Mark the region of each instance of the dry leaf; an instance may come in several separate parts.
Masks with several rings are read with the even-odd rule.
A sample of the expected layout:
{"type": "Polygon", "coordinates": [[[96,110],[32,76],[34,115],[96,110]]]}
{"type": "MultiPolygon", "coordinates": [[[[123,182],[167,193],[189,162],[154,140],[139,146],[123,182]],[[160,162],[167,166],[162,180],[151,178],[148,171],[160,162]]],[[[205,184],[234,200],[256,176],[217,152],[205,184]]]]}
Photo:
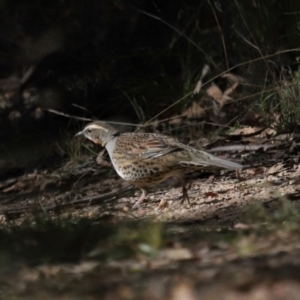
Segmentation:
{"type": "Polygon", "coordinates": [[[229,134],[229,135],[234,136],[246,135],[255,134],[255,132],[259,132],[263,129],[259,127],[245,127],[243,128],[239,128],[230,133],[229,134]]]}
{"type": "Polygon", "coordinates": [[[206,192],[208,193],[204,193],[204,196],[208,198],[209,197],[213,197],[213,198],[218,196],[218,194],[211,192],[206,192]]]}
{"type": "Polygon", "coordinates": [[[242,77],[234,74],[232,73],[227,73],[220,76],[223,78],[225,78],[234,83],[239,83],[247,81],[245,80],[246,79],[242,77]]]}
{"type": "MultiPolygon", "coordinates": [[[[169,120],[169,124],[176,125],[180,124],[182,121],[182,116],[175,115],[172,117],[173,118],[169,120]]],[[[183,114],[184,116],[184,113],[183,114]]]]}
{"type": "Polygon", "coordinates": [[[190,284],[183,282],[179,283],[177,283],[174,287],[172,291],[170,299],[173,300],[192,300],[201,299],[197,297],[196,298],[196,294],[194,290],[190,284]]]}
{"type": "Polygon", "coordinates": [[[279,163],[274,165],[268,169],[267,174],[272,174],[276,173],[283,168],[284,164],[283,163],[279,163]]]}
{"type": "Polygon", "coordinates": [[[254,172],[255,175],[262,174],[266,173],[267,168],[262,166],[260,167],[259,167],[255,169],[255,174],[254,172]]]}
{"type": "Polygon", "coordinates": [[[210,70],[209,64],[208,66],[207,64],[203,67],[201,76],[197,83],[195,88],[194,89],[193,93],[196,94],[198,94],[200,92],[202,85],[202,81],[203,79],[207,74],[210,70]]]}
{"type": "Polygon", "coordinates": [[[241,229],[246,230],[252,228],[247,224],[242,223],[238,223],[234,225],[234,228],[237,229],[241,229]]]}
{"type": "MultiPolygon", "coordinates": [[[[223,107],[227,101],[232,99],[229,95],[238,87],[239,83],[237,82],[236,82],[228,88],[223,92],[215,83],[212,83],[210,87],[206,90],[206,93],[216,101],[220,106],[221,107],[223,107]]],[[[229,74],[227,77],[229,78],[229,74]]],[[[224,77],[226,78],[225,75],[224,77]]]]}
{"type": "Polygon", "coordinates": [[[3,192],[7,193],[8,192],[15,190],[20,190],[25,188],[27,184],[23,182],[19,181],[17,182],[13,185],[3,190],[3,192]]]}
{"type": "Polygon", "coordinates": [[[189,119],[198,118],[202,116],[205,112],[205,109],[198,104],[195,100],[192,104],[183,114],[185,116],[189,119]]]}
{"type": "Polygon", "coordinates": [[[232,99],[232,98],[227,95],[229,95],[237,88],[239,84],[237,83],[234,84],[225,90],[220,100],[221,102],[220,104],[224,105],[227,100],[232,99]]]}
{"type": "Polygon", "coordinates": [[[162,199],[159,204],[157,208],[158,209],[167,208],[169,205],[168,201],[166,199],[162,199]]]}
{"type": "Polygon", "coordinates": [[[167,259],[172,260],[182,260],[189,259],[193,258],[193,255],[189,248],[175,248],[173,249],[165,249],[160,252],[160,256],[167,259]]]}
{"type": "Polygon", "coordinates": [[[220,99],[221,99],[223,93],[221,89],[214,83],[213,82],[209,88],[207,88],[206,93],[215,100],[218,101],[220,99]]]}

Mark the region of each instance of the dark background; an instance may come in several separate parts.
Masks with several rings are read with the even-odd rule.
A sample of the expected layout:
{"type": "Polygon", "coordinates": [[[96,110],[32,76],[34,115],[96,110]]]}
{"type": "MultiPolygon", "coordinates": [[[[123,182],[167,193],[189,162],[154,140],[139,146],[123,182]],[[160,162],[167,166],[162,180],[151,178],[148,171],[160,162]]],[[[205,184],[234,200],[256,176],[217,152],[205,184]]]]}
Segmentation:
{"type": "MultiPolygon", "coordinates": [[[[256,93],[259,88],[274,84],[283,66],[292,71],[298,69],[297,59],[299,52],[293,51],[252,62],[251,60],[279,52],[299,47],[299,1],[207,1],[145,1],[122,0],[118,1],[72,1],[56,0],[51,2],[37,1],[0,1],[0,137],[2,146],[0,150],[0,172],[4,177],[13,172],[22,172],[28,168],[37,168],[57,160],[57,142],[68,133],[72,134],[85,124],[79,121],[49,113],[46,109],[53,109],[68,114],[96,119],[111,119],[132,122],[145,122],[193,90],[205,64],[209,64],[211,78],[231,68],[233,73],[247,79],[248,87],[240,90],[241,93],[256,93]]],[[[190,105],[193,97],[189,97],[168,110],[159,117],[166,118],[179,113],[190,105]]],[[[251,99],[252,105],[257,99],[251,99]]]]}

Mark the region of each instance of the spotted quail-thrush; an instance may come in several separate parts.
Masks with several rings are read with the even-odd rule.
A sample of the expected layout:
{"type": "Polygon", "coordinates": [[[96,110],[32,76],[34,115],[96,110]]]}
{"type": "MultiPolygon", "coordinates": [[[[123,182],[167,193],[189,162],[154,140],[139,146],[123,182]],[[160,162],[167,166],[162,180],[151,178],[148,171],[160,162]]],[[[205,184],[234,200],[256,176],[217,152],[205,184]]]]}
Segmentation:
{"type": "Polygon", "coordinates": [[[243,166],[234,162],[222,159],[184,144],[173,138],[165,135],[153,133],[121,133],[105,122],[95,121],[85,126],[83,130],[74,136],[84,136],[95,143],[105,147],[110,157],[112,163],[119,176],[141,189],[142,193],[141,197],[135,204],[133,208],[137,207],[145,198],[149,188],[159,183],[172,176],[178,178],[182,185],[183,199],[188,199],[187,191],[185,187],[183,175],[185,170],[190,169],[202,169],[212,167],[230,169],[241,169],[243,166]]]}

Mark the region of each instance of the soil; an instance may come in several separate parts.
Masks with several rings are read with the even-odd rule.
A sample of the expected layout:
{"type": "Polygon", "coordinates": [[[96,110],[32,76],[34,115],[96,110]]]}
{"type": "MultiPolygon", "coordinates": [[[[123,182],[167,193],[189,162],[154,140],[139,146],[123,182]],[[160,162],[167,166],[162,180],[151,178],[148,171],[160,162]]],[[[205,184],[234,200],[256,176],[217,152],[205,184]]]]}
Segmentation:
{"type": "Polygon", "coordinates": [[[138,200],[140,192],[118,177],[109,164],[95,164],[95,157],[83,157],[79,162],[69,159],[59,166],[4,179],[0,183],[0,219],[1,225],[0,238],[1,242],[0,259],[0,293],[3,299],[153,299],[252,299],[300,299],[300,275],[299,186],[300,170],[298,160],[298,138],[294,137],[287,142],[278,142],[275,148],[246,152],[236,151],[222,155],[243,162],[246,167],[243,171],[197,172],[187,172],[186,180],[190,202],[181,203],[181,188],[173,179],[153,188],[145,201],[136,210],[132,210],[133,204],[138,200]]]}

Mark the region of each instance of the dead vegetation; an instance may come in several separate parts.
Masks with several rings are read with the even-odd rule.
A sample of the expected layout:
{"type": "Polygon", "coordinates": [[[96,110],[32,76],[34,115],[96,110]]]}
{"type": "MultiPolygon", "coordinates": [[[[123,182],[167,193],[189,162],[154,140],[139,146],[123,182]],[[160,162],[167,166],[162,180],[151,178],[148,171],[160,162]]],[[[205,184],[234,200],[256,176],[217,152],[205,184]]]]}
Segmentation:
{"type": "Polygon", "coordinates": [[[163,121],[158,118],[150,124],[151,131],[175,132],[179,139],[217,155],[238,161],[246,167],[240,172],[224,171],[217,173],[210,170],[199,172],[188,172],[186,176],[191,204],[180,205],[181,190],[172,179],[153,189],[144,204],[136,210],[131,209],[139,196],[134,189],[116,175],[103,153],[97,154],[100,149],[87,142],[83,145],[66,139],[66,146],[58,149],[67,158],[61,166],[40,170],[0,181],[0,237],[2,248],[0,252],[1,294],[4,298],[40,299],[42,297],[53,298],[80,299],[88,295],[91,299],[97,299],[100,293],[104,299],[199,299],[241,299],[298,299],[299,282],[299,198],[299,152],[300,138],[297,129],[296,109],[288,116],[288,110],[281,107],[295,105],[298,86],[297,80],[282,85],[287,91],[275,90],[280,100],[272,112],[272,124],[264,116],[264,110],[248,111],[246,115],[237,113],[237,107],[242,112],[247,111],[247,104],[236,106],[236,90],[244,81],[228,74],[224,76],[228,87],[223,91],[214,83],[204,86],[198,82],[197,95],[204,91],[201,97],[195,98],[182,114],[163,121]],[[200,138],[196,125],[199,118],[204,120],[203,131],[214,128],[210,135],[200,138]],[[237,115],[238,119],[232,119],[232,113],[237,115]]]}
{"type": "Polygon", "coordinates": [[[159,299],[182,300],[211,299],[238,300],[299,299],[300,287],[300,233],[299,228],[300,216],[299,109],[300,79],[298,49],[293,46],[298,37],[298,12],[293,1],[246,2],[226,1],[221,2],[201,1],[194,8],[185,1],[173,10],[175,2],[165,1],[161,8],[155,6],[156,16],[143,9],[126,10],[124,2],[96,1],[94,7],[86,4],[68,8],[66,2],[57,1],[41,18],[42,5],[20,9],[27,19],[39,8],[38,19],[47,21],[43,33],[20,36],[21,24],[12,29],[9,11],[18,8],[5,0],[1,12],[7,10],[0,29],[23,47],[12,52],[18,69],[0,80],[0,114],[10,124],[0,132],[13,146],[1,145],[0,171],[4,172],[0,184],[0,299],[159,299]],[[118,177],[103,152],[89,142],[82,143],[72,138],[72,131],[82,125],[77,123],[103,115],[118,121],[124,117],[131,123],[133,114],[139,121],[135,130],[161,132],[178,137],[182,141],[222,157],[241,162],[245,167],[241,172],[207,170],[186,173],[190,203],[180,204],[181,188],[170,180],[153,189],[145,202],[136,210],[131,209],[140,193],[118,177]],[[59,49],[56,53],[31,50],[44,48],[45,38],[59,49]],[[108,11],[119,17],[107,18],[110,29],[97,21],[92,27],[86,20],[105,20],[108,11]],[[155,31],[155,40],[143,43],[149,27],[155,31]],[[122,43],[133,47],[110,57],[122,43]],[[52,152],[59,153],[59,164],[47,158],[52,152]],[[56,122],[52,113],[58,114],[70,123],[56,122]],[[16,130],[26,121],[30,124],[26,132],[16,130]],[[129,16],[129,28],[118,26],[129,16]],[[96,59],[84,60],[95,51],[96,59]],[[72,32],[83,32],[84,36],[74,37],[72,32]],[[74,111],[83,115],[73,121],[74,111]],[[172,10],[176,11],[171,22],[168,18],[172,10]],[[45,128],[38,127],[48,117],[45,128]],[[85,39],[87,31],[92,45],[85,39]],[[74,56],[64,50],[70,47],[74,56]],[[280,11],[281,19],[273,17],[280,11]],[[51,131],[55,125],[60,131],[51,131]],[[44,159],[48,164],[39,164],[44,159]]]}
{"type": "Polygon", "coordinates": [[[176,187],[171,180],[154,189],[144,204],[136,210],[130,210],[139,195],[115,174],[109,165],[95,165],[95,157],[79,157],[56,170],[32,173],[2,181],[0,186],[1,192],[1,224],[0,238],[2,243],[0,270],[2,277],[0,285],[1,294],[6,298],[39,299],[46,296],[50,299],[55,298],[79,299],[88,295],[92,299],[99,297],[99,293],[106,299],[198,299],[199,295],[205,299],[282,299],[288,295],[292,299],[297,299],[298,284],[299,236],[299,182],[300,174],[298,153],[300,140],[298,134],[278,134],[274,129],[244,126],[229,132],[226,136],[215,138],[212,144],[207,143],[206,150],[243,162],[247,167],[239,173],[224,171],[220,173],[194,172],[186,174],[191,204],[180,205],[180,187],[176,187]],[[165,200],[163,205],[157,207],[161,199],[165,200]]]}

